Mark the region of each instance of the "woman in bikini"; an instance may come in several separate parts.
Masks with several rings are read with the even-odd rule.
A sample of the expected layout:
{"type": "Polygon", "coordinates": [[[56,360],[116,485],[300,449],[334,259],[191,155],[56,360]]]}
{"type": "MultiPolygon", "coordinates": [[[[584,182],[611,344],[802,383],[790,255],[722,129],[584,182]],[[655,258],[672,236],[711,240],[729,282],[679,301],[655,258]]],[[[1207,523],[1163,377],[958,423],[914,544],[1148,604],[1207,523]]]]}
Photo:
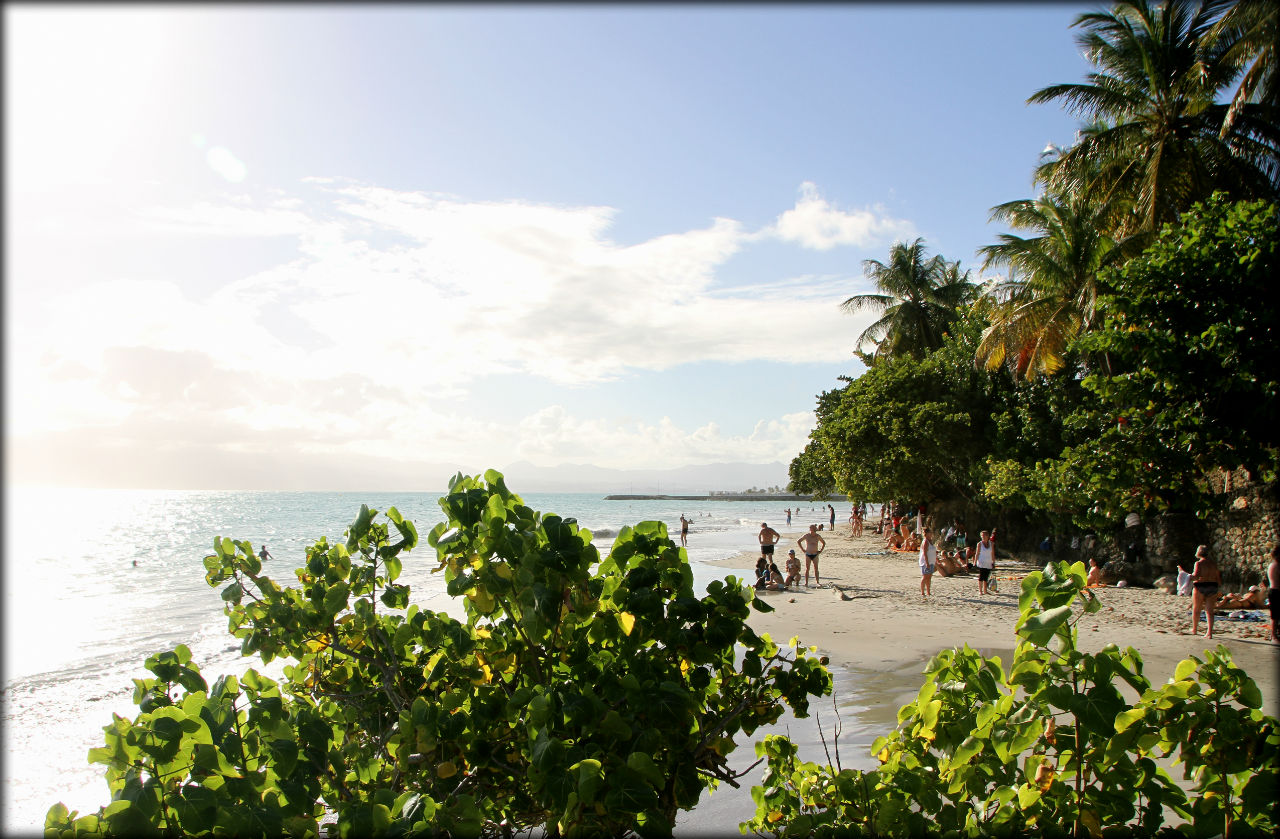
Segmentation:
{"type": "Polygon", "coordinates": [[[1215,561],[1208,554],[1208,546],[1200,545],[1196,552],[1196,561],[1192,573],[1193,594],[1192,599],[1192,635],[1198,634],[1198,625],[1200,613],[1203,608],[1207,615],[1207,627],[1206,638],[1212,638],[1214,622],[1214,609],[1218,595],[1218,590],[1221,582],[1220,573],[1215,561]]]}

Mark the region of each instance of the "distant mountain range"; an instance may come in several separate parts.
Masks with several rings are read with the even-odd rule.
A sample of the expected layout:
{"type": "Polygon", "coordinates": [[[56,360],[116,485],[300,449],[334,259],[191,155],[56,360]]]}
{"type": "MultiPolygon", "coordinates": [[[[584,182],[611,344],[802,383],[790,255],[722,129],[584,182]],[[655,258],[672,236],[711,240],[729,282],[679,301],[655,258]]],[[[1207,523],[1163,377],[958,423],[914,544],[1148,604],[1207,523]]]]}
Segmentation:
{"type": "Polygon", "coordinates": [[[764,489],[775,486],[785,488],[788,481],[788,466],[780,462],[761,464],[737,463],[722,463],[664,469],[634,470],[609,469],[590,465],[565,464],[553,467],[537,466],[526,461],[519,461],[501,469],[509,487],[517,492],[596,492],[622,494],[703,494],[714,490],[739,491],[755,488],[764,489]]]}

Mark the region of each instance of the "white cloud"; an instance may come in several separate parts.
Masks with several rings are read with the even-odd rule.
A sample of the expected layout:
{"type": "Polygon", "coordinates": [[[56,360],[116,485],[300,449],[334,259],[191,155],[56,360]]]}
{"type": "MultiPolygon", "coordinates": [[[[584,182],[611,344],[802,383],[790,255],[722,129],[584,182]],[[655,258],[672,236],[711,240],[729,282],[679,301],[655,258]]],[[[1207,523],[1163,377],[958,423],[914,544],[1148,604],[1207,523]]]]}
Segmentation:
{"type": "Polygon", "coordinates": [[[168,280],[88,275],[83,283],[56,292],[18,276],[24,312],[11,323],[10,383],[9,435],[103,427],[122,429],[154,423],[205,428],[233,451],[289,452],[348,457],[465,456],[475,462],[588,460],[619,468],[729,461],[786,462],[803,447],[813,420],[809,412],[762,419],[750,434],[726,435],[713,420],[689,429],[666,418],[613,421],[546,408],[522,417],[479,421],[455,408],[471,382],[495,373],[520,374],[578,387],[701,361],[846,362],[860,323],[837,309],[855,281],[840,275],[755,276],[752,281],[730,281],[725,268],[761,237],[732,218],[622,246],[607,236],[615,211],[605,207],[564,207],[517,202],[470,202],[454,197],[313,180],[318,197],[243,195],[135,212],[143,234],[162,247],[169,237],[198,235],[236,242],[293,236],[297,247],[274,266],[198,291],[178,271],[168,280]]]}
{"type": "Polygon", "coordinates": [[[881,210],[842,211],[820,196],[815,184],[805,181],[801,186],[801,195],[794,207],[779,216],[771,232],[780,239],[816,250],[828,250],[837,246],[851,246],[866,247],[877,244],[912,238],[916,235],[914,227],[909,221],[887,217],[881,210]]]}

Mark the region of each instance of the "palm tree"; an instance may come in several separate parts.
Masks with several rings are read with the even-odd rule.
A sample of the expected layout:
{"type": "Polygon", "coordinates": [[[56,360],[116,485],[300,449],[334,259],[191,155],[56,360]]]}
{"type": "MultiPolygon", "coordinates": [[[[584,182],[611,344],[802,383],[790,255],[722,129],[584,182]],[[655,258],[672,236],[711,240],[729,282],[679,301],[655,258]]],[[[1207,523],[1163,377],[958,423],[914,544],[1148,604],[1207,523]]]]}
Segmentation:
{"type": "Polygon", "coordinates": [[[873,259],[863,260],[864,275],[872,280],[880,293],[855,295],[842,302],[841,307],[850,314],[866,310],[878,311],[882,316],[861,333],[855,345],[855,352],[872,343],[876,344],[874,358],[905,355],[916,357],[941,346],[945,335],[956,317],[956,308],[974,300],[977,288],[969,279],[970,271],[960,272],[959,262],[947,262],[940,254],[927,259],[923,239],[917,238],[913,244],[895,243],[891,248],[887,265],[873,259]]]}
{"type": "Polygon", "coordinates": [[[1088,83],[1052,85],[1033,94],[1028,103],[1063,102],[1066,108],[1093,121],[1067,151],[1038,167],[1037,180],[1055,194],[1089,194],[1113,208],[1130,201],[1134,212],[1121,222],[1122,233],[1152,232],[1216,190],[1224,190],[1233,198],[1274,197],[1280,193],[1274,162],[1280,143],[1280,131],[1264,105],[1242,103],[1229,129],[1220,137],[1229,107],[1216,101],[1242,73],[1241,51],[1229,49],[1237,29],[1212,30],[1215,23],[1231,5],[1230,0],[1168,0],[1157,5],[1147,0],[1121,0],[1110,12],[1084,13],[1073,23],[1085,31],[1076,39],[1097,70],[1088,76],[1088,83]]]}
{"type": "Polygon", "coordinates": [[[1115,240],[1104,232],[1115,227],[1115,208],[1083,197],[1066,198],[1046,194],[1036,199],[1021,199],[992,208],[991,219],[1036,234],[1029,237],[1001,233],[999,243],[978,249],[985,258],[983,269],[1001,265],[1010,268],[1009,278],[988,291],[998,304],[975,352],[975,362],[993,370],[1003,364],[1029,380],[1039,374],[1050,375],[1062,368],[1067,345],[1076,335],[1095,326],[1095,305],[1099,290],[1097,276],[1100,270],[1128,258],[1136,252],[1140,237],[1115,240]]]}
{"type": "Polygon", "coordinates": [[[1280,6],[1270,0],[1238,0],[1214,25],[1208,34],[1209,38],[1222,48],[1222,59],[1239,64],[1243,72],[1219,132],[1224,139],[1234,130],[1237,118],[1247,103],[1258,103],[1270,109],[1272,122],[1277,118],[1276,110],[1280,108],[1280,72],[1276,72],[1280,46],[1280,6]]]}

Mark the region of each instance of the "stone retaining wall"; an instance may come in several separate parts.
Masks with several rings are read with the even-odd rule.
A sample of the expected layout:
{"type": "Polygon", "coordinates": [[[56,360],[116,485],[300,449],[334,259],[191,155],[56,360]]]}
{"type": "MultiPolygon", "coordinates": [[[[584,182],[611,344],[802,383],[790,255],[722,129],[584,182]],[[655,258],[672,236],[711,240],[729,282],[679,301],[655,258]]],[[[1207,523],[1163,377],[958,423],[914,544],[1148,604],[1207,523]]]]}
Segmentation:
{"type": "Polygon", "coordinates": [[[1133,528],[1120,523],[1110,531],[1054,535],[1051,551],[1039,551],[1039,544],[1050,528],[1042,519],[1011,511],[992,516],[971,504],[961,501],[939,502],[930,509],[936,529],[942,532],[954,516],[965,521],[974,540],[978,531],[996,523],[1001,528],[999,547],[1027,559],[1081,561],[1096,557],[1106,563],[1106,575],[1112,580],[1123,579],[1138,585],[1150,585],[1155,579],[1180,567],[1191,570],[1197,545],[1207,544],[1219,566],[1226,591],[1240,591],[1264,581],[1270,552],[1280,540],[1280,485],[1254,482],[1247,470],[1217,470],[1209,479],[1217,499],[1216,509],[1204,520],[1188,514],[1165,514],[1146,519],[1133,528]]]}

